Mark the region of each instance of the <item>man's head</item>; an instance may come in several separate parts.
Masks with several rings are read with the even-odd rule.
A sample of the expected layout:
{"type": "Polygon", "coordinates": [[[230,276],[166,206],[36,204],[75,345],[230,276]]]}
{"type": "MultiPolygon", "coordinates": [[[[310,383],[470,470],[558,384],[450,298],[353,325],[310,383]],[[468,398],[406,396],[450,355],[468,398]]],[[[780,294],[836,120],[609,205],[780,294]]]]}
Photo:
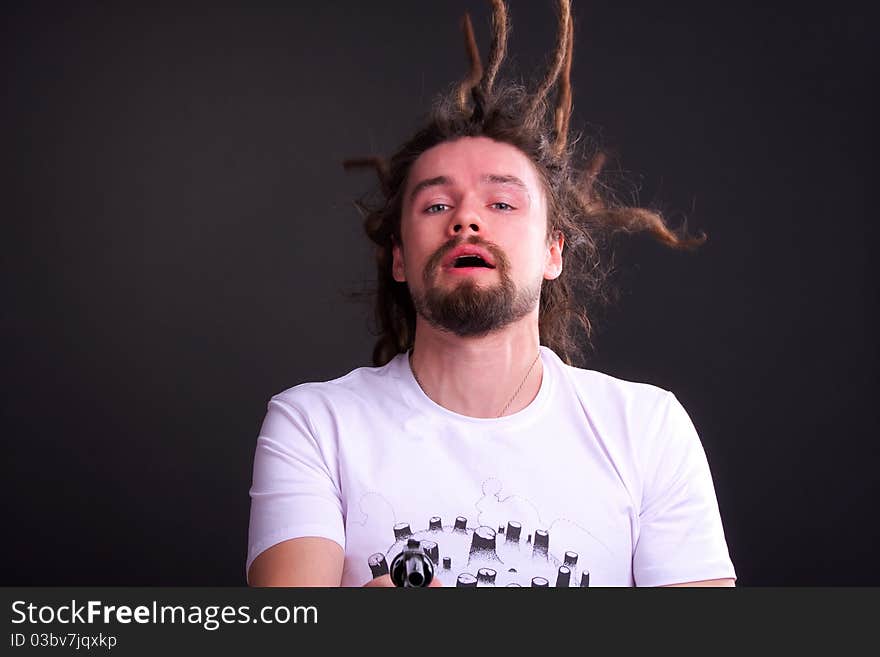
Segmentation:
{"type": "Polygon", "coordinates": [[[396,282],[407,283],[416,312],[435,326],[462,336],[479,335],[501,328],[532,312],[537,316],[542,281],[555,279],[561,274],[564,237],[558,232],[551,237],[547,217],[547,196],[542,178],[529,158],[514,146],[484,137],[463,137],[441,143],[425,151],[411,166],[403,192],[399,241],[395,239],[392,249],[392,276],[396,282]]]}
{"type": "Polygon", "coordinates": [[[346,166],[374,165],[379,175],[383,201],[374,208],[365,208],[365,230],[376,246],[378,282],[376,311],[380,334],[373,353],[373,364],[381,366],[413,345],[417,312],[434,325],[461,335],[479,335],[502,327],[532,312],[537,312],[540,341],[570,363],[584,350],[576,333],[583,331],[588,340],[592,328],[585,307],[593,308],[605,300],[605,270],[599,251],[613,233],[645,231],[671,247],[686,248],[702,241],[671,232],[656,212],[614,204],[596,182],[605,158],[596,148],[587,146],[578,158],[568,136],[571,107],[570,73],[574,32],[569,0],[559,0],[558,44],[546,76],[533,88],[495,81],[506,51],[507,12],[504,0],[490,0],[493,10],[492,45],[484,71],[467,14],[463,26],[471,68],[466,78],[438,102],[425,126],[402,145],[388,162],[378,157],[347,161],[346,166]],[[462,244],[482,247],[494,266],[464,271],[444,259],[462,244]],[[562,267],[562,250],[566,251],[566,266],[562,267]]]}

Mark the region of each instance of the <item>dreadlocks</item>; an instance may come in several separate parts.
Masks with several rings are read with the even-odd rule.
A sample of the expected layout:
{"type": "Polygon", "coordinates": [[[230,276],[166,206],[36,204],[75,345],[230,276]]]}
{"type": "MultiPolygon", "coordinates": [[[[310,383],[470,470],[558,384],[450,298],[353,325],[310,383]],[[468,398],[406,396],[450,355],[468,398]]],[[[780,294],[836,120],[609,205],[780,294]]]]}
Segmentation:
{"type": "Polygon", "coordinates": [[[614,234],[644,232],[666,245],[678,249],[692,248],[705,241],[705,235],[690,237],[683,230],[671,231],[658,213],[617,203],[599,182],[606,156],[598,150],[576,157],[570,142],[569,125],[572,111],[571,72],[574,33],[570,0],[558,0],[558,27],[556,48],[545,76],[534,90],[509,82],[499,83],[496,79],[507,49],[508,15],[504,0],[490,0],[492,10],[491,43],[487,66],[484,70],[468,14],[461,21],[470,68],[466,76],[451,92],[438,99],[426,125],[404,143],[388,161],[378,156],[345,161],[345,168],[371,166],[378,174],[383,200],[376,208],[362,205],[365,232],[376,245],[378,279],[375,310],[380,332],[373,353],[373,364],[380,367],[413,345],[416,322],[415,309],[406,283],[396,282],[392,276],[392,246],[401,242],[401,213],[403,192],[411,166],[426,151],[438,144],[460,138],[481,136],[516,146],[533,162],[544,185],[548,200],[547,240],[562,233],[566,247],[565,266],[559,278],[543,281],[539,305],[539,333],[541,343],[556,352],[566,363],[573,364],[583,350],[577,336],[582,333],[589,342],[593,326],[584,308],[597,306],[606,300],[607,271],[600,254],[614,234]],[[555,99],[548,98],[555,87],[555,99]]]}

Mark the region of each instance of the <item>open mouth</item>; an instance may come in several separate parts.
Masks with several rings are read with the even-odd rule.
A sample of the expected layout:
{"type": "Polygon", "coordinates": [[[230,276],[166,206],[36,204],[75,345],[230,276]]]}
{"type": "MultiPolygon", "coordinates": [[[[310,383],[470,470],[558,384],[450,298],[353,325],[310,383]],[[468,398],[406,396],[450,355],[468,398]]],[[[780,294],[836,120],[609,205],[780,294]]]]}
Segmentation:
{"type": "Polygon", "coordinates": [[[452,264],[452,268],[456,269],[473,268],[480,268],[495,269],[495,267],[487,262],[481,257],[477,255],[464,255],[456,258],[452,264]]]}

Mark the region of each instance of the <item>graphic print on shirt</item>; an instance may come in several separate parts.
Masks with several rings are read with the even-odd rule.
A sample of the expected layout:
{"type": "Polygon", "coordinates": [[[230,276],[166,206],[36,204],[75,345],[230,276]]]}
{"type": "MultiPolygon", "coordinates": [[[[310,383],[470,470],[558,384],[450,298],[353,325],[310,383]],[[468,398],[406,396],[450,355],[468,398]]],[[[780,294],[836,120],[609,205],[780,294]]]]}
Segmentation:
{"type": "Polygon", "coordinates": [[[502,483],[491,477],[482,484],[483,495],[475,504],[476,514],[472,522],[467,516],[458,516],[451,523],[440,516],[429,517],[423,529],[414,529],[409,521],[398,522],[389,502],[376,517],[365,517],[365,521],[396,519],[388,528],[393,542],[385,551],[373,553],[367,561],[374,578],[388,573],[389,565],[411,540],[416,540],[434,563],[434,575],[444,586],[473,587],[493,586],[588,587],[590,579],[589,564],[579,562],[579,554],[572,547],[591,541],[611,552],[606,546],[588,531],[562,517],[548,524],[543,521],[537,508],[529,499],[517,496],[501,497],[502,483]]]}

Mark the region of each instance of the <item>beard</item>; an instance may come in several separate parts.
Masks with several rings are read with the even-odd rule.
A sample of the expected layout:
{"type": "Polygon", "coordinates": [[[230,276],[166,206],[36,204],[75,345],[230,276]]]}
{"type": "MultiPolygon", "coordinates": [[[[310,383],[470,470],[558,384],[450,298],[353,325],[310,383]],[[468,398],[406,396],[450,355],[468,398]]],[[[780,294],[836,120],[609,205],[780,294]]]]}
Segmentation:
{"type": "Polygon", "coordinates": [[[500,281],[491,285],[478,284],[473,277],[465,278],[445,289],[435,284],[440,262],[446,253],[461,243],[457,241],[445,245],[433,255],[426,265],[424,275],[425,291],[421,293],[410,291],[416,312],[435,328],[446,330],[460,337],[479,336],[504,327],[528,314],[540,300],[541,281],[534,286],[518,289],[509,275],[509,261],[495,245],[472,238],[465,243],[479,244],[492,254],[500,281]]]}

